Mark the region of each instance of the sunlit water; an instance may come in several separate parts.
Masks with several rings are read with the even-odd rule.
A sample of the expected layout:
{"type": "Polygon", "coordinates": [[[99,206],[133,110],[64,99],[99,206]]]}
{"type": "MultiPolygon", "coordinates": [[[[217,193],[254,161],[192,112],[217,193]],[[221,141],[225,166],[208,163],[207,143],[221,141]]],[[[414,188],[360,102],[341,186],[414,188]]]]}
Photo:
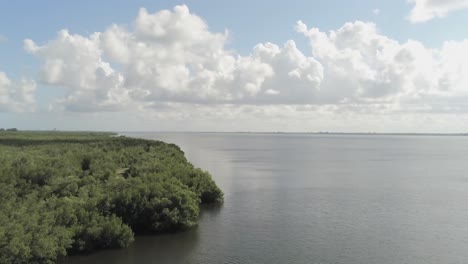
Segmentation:
{"type": "Polygon", "coordinates": [[[269,134],[213,133],[128,133],[129,136],[161,140],[179,145],[193,164],[209,171],[225,193],[225,204],[220,208],[207,208],[202,211],[198,227],[183,233],[157,236],[137,237],[135,243],[127,249],[104,251],[87,256],[71,257],[64,263],[166,263],[170,264],[187,263],[213,264],[224,263],[272,263],[389,264],[403,263],[414,264],[459,264],[468,262],[468,137],[428,136],[416,136],[269,134]]]}

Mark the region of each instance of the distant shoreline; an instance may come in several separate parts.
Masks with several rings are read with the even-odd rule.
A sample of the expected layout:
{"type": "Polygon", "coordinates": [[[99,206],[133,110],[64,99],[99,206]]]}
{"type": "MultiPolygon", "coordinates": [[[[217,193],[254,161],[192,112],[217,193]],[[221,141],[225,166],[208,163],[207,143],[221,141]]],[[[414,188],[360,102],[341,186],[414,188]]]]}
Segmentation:
{"type": "Polygon", "coordinates": [[[0,133],[34,132],[61,133],[65,132],[76,133],[81,133],[85,132],[92,133],[109,133],[113,137],[117,137],[125,135],[123,134],[142,133],[190,133],[197,134],[195,133],[204,134],[270,134],[287,134],[310,135],[344,135],[367,136],[468,136],[468,132],[466,133],[404,133],[382,132],[278,132],[266,131],[262,132],[240,131],[109,131],[75,130],[20,130],[16,131],[0,131],[0,133]]]}
{"type": "Polygon", "coordinates": [[[367,136],[371,135],[380,136],[468,136],[468,133],[389,133],[367,132],[249,132],[243,131],[231,132],[223,131],[219,132],[213,131],[121,131],[117,132],[120,135],[127,133],[131,134],[132,133],[183,133],[218,134],[291,134],[314,135],[346,135],[367,136]]]}

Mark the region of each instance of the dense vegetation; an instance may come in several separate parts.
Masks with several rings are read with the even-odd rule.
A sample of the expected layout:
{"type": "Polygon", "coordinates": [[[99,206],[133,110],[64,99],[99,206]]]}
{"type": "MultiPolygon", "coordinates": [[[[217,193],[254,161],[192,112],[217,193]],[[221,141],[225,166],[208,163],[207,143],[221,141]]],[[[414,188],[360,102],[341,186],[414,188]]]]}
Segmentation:
{"type": "Polygon", "coordinates": [[[61,256],[100,249],[125,247],[133,241],[135,233],[153,233],[177,230],[195,225],[198,217],[200,203],[221,202],[223,195],[208,173],[196,168],[186,160],[183,153],[176,145],[155,141],[113,136],[109,133],[19,132],[0,132],[0,263],[53,263],[61,256]]]}

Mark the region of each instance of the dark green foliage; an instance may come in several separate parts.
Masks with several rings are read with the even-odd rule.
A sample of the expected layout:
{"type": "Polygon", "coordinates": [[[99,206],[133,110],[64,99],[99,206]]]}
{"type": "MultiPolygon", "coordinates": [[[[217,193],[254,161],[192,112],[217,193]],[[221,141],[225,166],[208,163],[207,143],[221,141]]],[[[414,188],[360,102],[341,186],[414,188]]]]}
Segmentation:
{"type": "Polygon", "coordinates": [[[68,254],[92,251],[98,249],[127,247],[134,239],[134,233],[154,233],[178,230],[195,225],[199,214],[199,203],[222,202],[223,195],[208,173],[196,168],[186,160],[182,151],[176,145],[155,141],[114,136],[110,133],[14,132],[0,132],[0,263],[54,263],[57,258],[68,254]]]}

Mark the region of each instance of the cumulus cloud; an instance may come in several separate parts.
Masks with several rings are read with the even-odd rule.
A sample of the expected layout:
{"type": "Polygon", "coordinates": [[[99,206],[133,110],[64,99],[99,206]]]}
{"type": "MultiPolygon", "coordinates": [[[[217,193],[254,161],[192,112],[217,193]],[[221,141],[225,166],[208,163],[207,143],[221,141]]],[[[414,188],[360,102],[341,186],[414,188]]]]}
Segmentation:
{"type": "Polygon", "coordinates": [[[337,30],[326,33],[316,28],[309,29],[305,24],[299,21],[296,26],[296,30],[309,38],[313,56],[324,66],[324,76],[318,97],[328,103],[341,104],[378,104],[397,105],[404,111],[416,106],[425,109],[440,110],[440,105],[450,105],[454,107],[463,107],[452,103],[468,95],[468,62],[468,41],[458,42],[447,42],[439,49],[426,48],[422,43],[412,40],[400,43],[379,33],[375,24],[362,22],[347,23],[337,30]]]}
{"type": "Polygon", "coordinates": [[[324,32],[317,28],[311,28],[299,21],[295,27],[296,31],[308,38],[311,50],[307,52],[300,51],[292,39],[281,45],[268,42],[257,44],[247,56],[225,48],[230,32],[212,32],[205,21],[183,5],[173,9],[151,13],[142,8],[131,26],[112,25],[102,32],[97,32],[87,36],[72,34],[66,30],[60,31],[56,38],[40,45],[31,40],[24,40],[24,48],[42,61],[41,83],[63,87],[66,96],[52,103],[51,109],[62,109],[70,111],[121,111],[138,109],[146,112],[169,113],[193,113],[193,106],[199,109],[226,106],[231,111],[237,107],[259,105],[265,109],[262,113],[274,115],[290,106],[294,109],[318,111],[315,105],[334,112],[377,113],[427,112],[452,113],[467,112],[468,106],[468,62],[468,40],[459,42],[447,42],[439,49],[428,48],[418,41],[410,40],[402,43],[381,34],[375,24],[359,21],[348,23],[333,31],[324,32]]]}
{"type": "Polygon", "coordinates": [[[88,36],[74,35],[65,30],[60,31],[56,38],[40,46],[28,38],[24,43],[25,49],[42,60],[41,81],[45,83],[64,87],[68,96],[59,102],[65,109],[76,110],[81,108],[91,110],[108,110],[126,108],[133,102],[149,106],[163,102],[222,103],[253,103],[257,101],[268,103],[299,103],[312,98],[323,77],[322,67],[315,59],[306,56],[298,50],[293,40],[281,47],[271,43],[258,44],[249,56],[243,56],[225,48],[229,36],[228,32],[218,33],[210,31],[206,22],[190,12],[187,6],[177,6],[171,11],[167,10],[151,13],[142,8],[130,29],[117,25],[113,25],[103,32],[97,32],[88,36]]]}
{"type": "Polygon", "coordinates": [[[20,112],[31,111],[34,109],[36,85],[35,82],[24,79],[18,82],[11,81],[4,72],[0,72],[0,112],[10,111],[15,112],[20,112]]]}
{"type": "Polygon", "coordinates": [[[109,63],[102,60],[102,51],[99,45],[99,33],[95,33],[88,37],[84,37],[79,35],[71,35],[67,30],[63,30],[58,33],[57,38],[49,42],[43,46],[39,46],[31,40],[28,39],[24,41],[24,47],[26,51],[44,60],[40,74],[41,81],[46,84],[61,86],[67,91],[67,96],[58,101],[59,105],[73,111],[89,111],[110,110],[119,108],[127,102],[127,97],[128,91],[122,87],[123,77],[111,67],[109,63]]]}
{"type": "Polygon", "coordinates": [[[468,0],[408,0],[408,2],[414,5],[414,6],[410,13],[408,18],[411,22],[415,23],[424,22],[428,21],[434,18],[440,18],[444,17],[451,12],[463,9],[468,8],[468,0]]]}

